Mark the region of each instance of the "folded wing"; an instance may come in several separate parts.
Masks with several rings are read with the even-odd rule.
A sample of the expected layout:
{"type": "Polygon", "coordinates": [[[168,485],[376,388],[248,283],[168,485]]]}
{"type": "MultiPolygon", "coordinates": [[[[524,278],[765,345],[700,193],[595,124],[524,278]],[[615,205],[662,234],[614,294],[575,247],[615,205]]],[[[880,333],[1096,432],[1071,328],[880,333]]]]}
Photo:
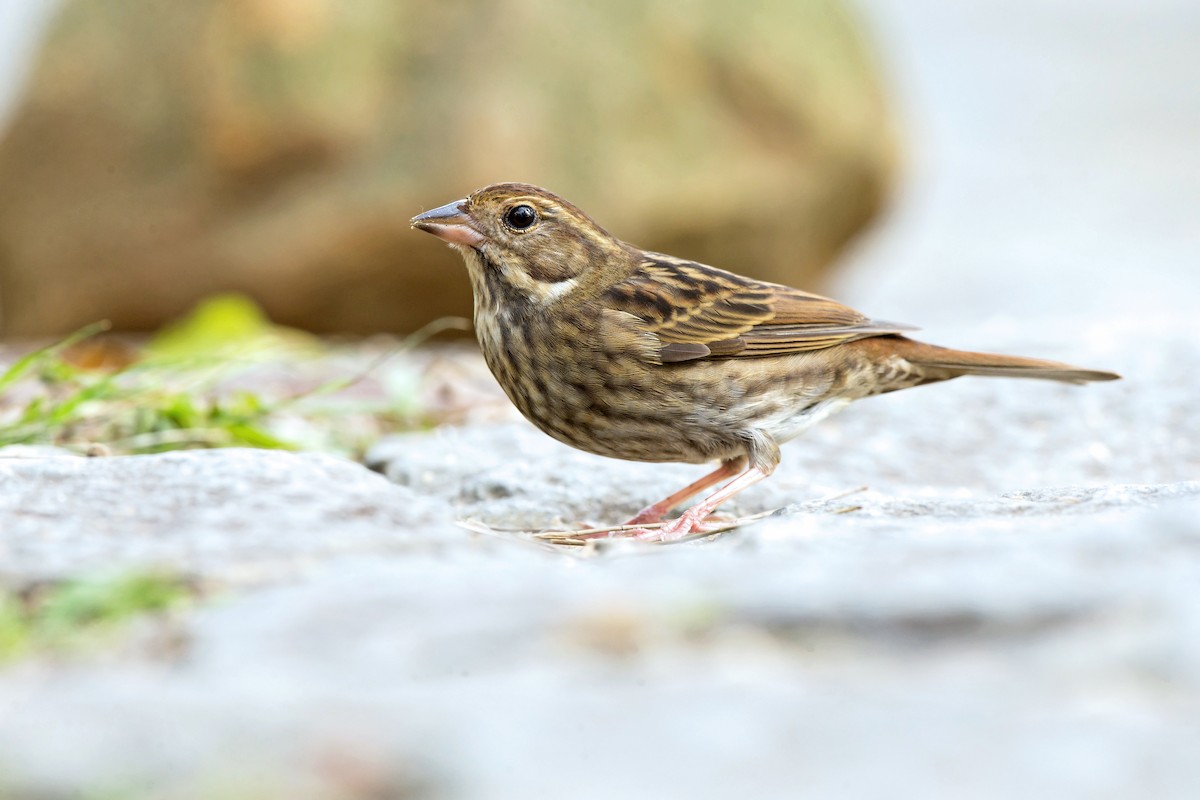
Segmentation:
{"type": "Polygon", "coordinates": [[[661,342],[660,357],[666,363],[703,359],[765,357],[817,350],[860,339],[915,330],[910,326],[872,320],[858,312],[831,299],[779,285],[756,281],[705,265],[650,252],[638,273],[608,289],[605,300],[608,307],[637,316],[661,342]]]}

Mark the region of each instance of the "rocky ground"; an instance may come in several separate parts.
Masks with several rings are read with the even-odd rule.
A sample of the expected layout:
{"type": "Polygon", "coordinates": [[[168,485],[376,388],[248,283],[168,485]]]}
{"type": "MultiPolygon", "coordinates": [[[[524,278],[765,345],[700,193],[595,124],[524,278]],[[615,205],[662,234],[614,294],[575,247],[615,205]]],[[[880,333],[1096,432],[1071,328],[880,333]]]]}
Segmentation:
{"type": "MultiPolygon", "coordinates": [[[[13,451],[0,460],[0,573],[8,585],[150,568],[186,575],[201,596],[189,609],[133,626],[102,651],[22,658],[0,668],[0,793],[16,797],[709,798],[748,797],[1195,798],[1200,787],[1200,437],[1200,326],[1184,298],[1197,296],[1196,231],[1178,226],[1181,177],[1135,170],[1151,155],[1103,150],[1092,158],[1127,177],[1079,183],[1073,165],[1054,172],[1065,131],[1090,130],[1086,99],[1054,106],[1052,82],[1003,99],[1060,115],[1025,133],[1028,151],[1001,145],[1017,134],[999,128],[994,161],[965,159],[935,177],[939,191],[917,192],[853,263],[843,296],[872,314],[939,326],[928,337],[940,343],[1040,355],[1123,372],[1124,382],[1080,387],[976,378],[862,402],[787,447],[779,472],[738,499],[741,514],[781,507],[781,514],[717,538],[667,547],[618,543],[598,548],[555,548],[518,533],[471,531],[456,523],[474,520],[499,528],[614,521],[697,475],[697,467],[626,464],[577,453],[546,438],[515,417],[380,441],[363,465],[324,456],[238,450],[100,459],[13,451]],[[1160,226],[1107,226],[1124,209],[1160,226]],[[1016,163],[1035,164],[1044,187],[1031,192],[1016,163]],[[1043,205],[1069,198],[1063,220],[1043,205]]],[[[993,45],[1011,18],[1061,44],[1084,67],[1130,29],[1120,4],[1102,4],[1085,29],[1055,27],[1074,4],[1056,1],[1037,14],[950,13],[951,3],[919,3],[901,19],[879,2],[881,35],[893,45],[901,76],[942,75],[928,90],[966,121],[980,116],[957,88],[994,69],[1033,70],[1042,52],[951,46],[969,33],[993,45]]],[[[1194,163],[1194,117],[1175,106],[1160,120],[1157,158],[1174,169],[1194,163]]],[[[1154,111],[1157,94],[1083,71],[1064,73],[1107,103],[1154,111]]],[[[942,136],[986,135],[966,124],[937,127],[942,136]]]]}
{"type": "Polygon", "coordinates": [[[1194,755],[1200,743],[1200,481],[1200,442],[1192,409],[1200,356],[1178,341],[1155,363],[1138,365],[1135,354],[1097,353],[1101,364],[1141,369],[1125,383],[1082,388],[977,380],[862,403],[790,447],[776,478],[744,495],[741,512],[783,507],[781,515],[711,540],[668,547],[617,543],[597,549],[553,548],[520,534],[468,532],[457,519],[528,528],[582,519],[614,521],[694,475],[696,467],[623,464],[571,451],[520,422],[440,430],[383,441],[369,457],[392,481],[355,463],[322,456],[234,450],[119,458],[32,457],[0,459],[4,577],[28,581],[150,567],[185,573],[206,591],[195,610],[133,630],[113,654],[19,661],[0,680],[0,748],[9,780],[57,796],[82,785],[172,797],[246,796],[463,797],[726,797],[733,786],[754,796],[880,796],[897,783],[944,796],[1188,796],[1196,789],[1194,755]]]}

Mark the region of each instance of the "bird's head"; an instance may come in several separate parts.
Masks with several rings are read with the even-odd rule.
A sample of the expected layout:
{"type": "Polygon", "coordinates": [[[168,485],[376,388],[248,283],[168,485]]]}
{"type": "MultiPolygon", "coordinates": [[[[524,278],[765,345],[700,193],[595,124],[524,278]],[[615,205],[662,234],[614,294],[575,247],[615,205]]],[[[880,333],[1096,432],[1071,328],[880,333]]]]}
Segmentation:
{"type": "Polygon", "coordinates": [[[411,226],[441,238],[464,255],[477,292],[498,283],[528,299],[542,304],[576,294],[575,290],[596,283],[607,273],[630,261],[632,249],[616,239],[575,206],[544,189],[527,184],[505,183],[485,187],[462,199],[413,217],[411,226]]]}

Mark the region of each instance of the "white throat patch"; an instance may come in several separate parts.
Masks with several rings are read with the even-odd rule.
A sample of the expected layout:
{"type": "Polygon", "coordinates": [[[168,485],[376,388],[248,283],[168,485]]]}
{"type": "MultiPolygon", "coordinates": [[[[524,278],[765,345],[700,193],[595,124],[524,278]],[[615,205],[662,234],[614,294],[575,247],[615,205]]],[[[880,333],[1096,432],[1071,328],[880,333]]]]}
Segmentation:
{"type": "Polygon", "coordinates": [[[504,267],[504,278],[512,286],[535,302],[544,305],[551,303],[563,297],[576,287],[578,281],[576,277],[554,283],[548,283],[536,280],[519,268],[512,268],[504,267]]]}

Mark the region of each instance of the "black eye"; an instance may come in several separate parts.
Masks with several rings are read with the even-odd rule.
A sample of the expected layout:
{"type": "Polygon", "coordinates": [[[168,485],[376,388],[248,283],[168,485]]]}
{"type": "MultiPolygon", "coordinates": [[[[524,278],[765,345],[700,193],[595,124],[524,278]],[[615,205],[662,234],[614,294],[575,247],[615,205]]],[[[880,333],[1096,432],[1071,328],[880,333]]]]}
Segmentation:
{"type": "Polygon", "coordinates": [[[535,210],[532,206],[526,204],[522,204],[513,207],[508,210],[505,215],[505,222],[512,228],[516,230],[523,230],[528,228],[536,222],[537,218],[537,214],[535,210]]]}

